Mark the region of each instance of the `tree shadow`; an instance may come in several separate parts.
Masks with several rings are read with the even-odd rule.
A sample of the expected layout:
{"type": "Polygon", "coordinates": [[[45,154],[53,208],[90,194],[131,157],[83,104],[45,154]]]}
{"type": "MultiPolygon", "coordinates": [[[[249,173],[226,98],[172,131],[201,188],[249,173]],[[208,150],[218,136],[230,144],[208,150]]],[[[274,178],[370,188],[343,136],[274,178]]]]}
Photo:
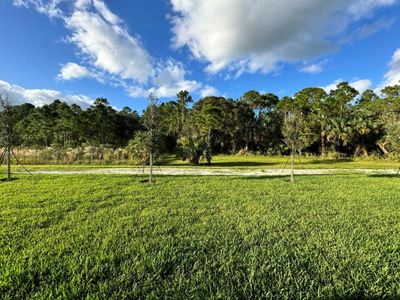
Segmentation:
{"type": "Polygon", "coordinates": [[[335,299],[342,300],[362,299],[371,300],[386,299],[391,300],[395,300],[395,299],[399,300],[400,298],[399,296],[395,295],[388,295],[384,297],[380,296],[368,296],[363,294],[365,293],[361,292],[353,292],[355,293],[351,293],[348,295],[343,295],[336,297],[335,298],[335,299]]]}
{"type": "Polygon", "coordinates": [[[370,174],[372,175],[368,175],[368,177],[375,178],[395,178],[400,179],[400,175],[394,174],[370,174]]]}
{"type": "Polygon", "coordinates": [[[178,163],[176,158],[163,158],[158,161],[159,165],[164,166],[181,166],[204,167],[262,167],[266,167],[276,165],[280,164],[279,163],[269,162],[265,162],[245,161],[237,161],[213,162],[213,161],[209,164],[202,162],[201,161],[199,165],[191,165],[187,162],[183,161],[179,162],[178,163]]]}
{"type": "Polygon", "coordinates": [[[20,179],[18,177],[14,177],[12,178],[10,179],[12,180],[7,180],[7,178],[2,178],[1,177],[0,182],[10,182],[15,181],[20,179]]]}
{"type": "MultiPolygon", "coordinates": [[[[196,166],[215,167],[263,167],[267,168],[272,166],[283,165],[287,164],[289,162],[280,160],[275,162],[267,161],[269,162],[257,161],[253,161],[250,160],[246,161],[212,161],[210,165],[203,162],[196,166]]],[[[344,163],[350,163],[355,161],[350,158],[341,158],[339,159],[319,159],[307,160],[303,161],[302,159],[296,160],[295,164],[304,166],[311,165],[332,165],[344,163]]],[[[178,161],[179,159],[170,155],[165,157],[159,157],[158,164],[162,166],[190,166],[187,162],[183,161],[178,161]]]]}
{"type": "Polygon", "coordinates": [[[315,165],[328,164],[346,163],[353,162],[353,160],[349,158],[343,158],[341,159],[330,159],[314,160],[307,162],[302,162],[302,164],[311,164],[315,165]]]}
{"type": "MultiPolygon", "coordinates": [[[[285,179],[285,177],[289,183],[290,177],[290,175],[286,174],[282,175],[269,175],[249,176],[243,176],[237,175],[239,176],[233,176],[231,177],[247,180],[257,180],[276,179],[285,179]]],[[[297,174],[299,175],[294,175],[295,180],[297,179],[295,178],[314,177],[328,177],[339,176],[343,176],[343,174],[297,174]]]]}
{"type": "Polygon", "coordinates": [[[242,162],[211,162],[211,165],[206,165],[206,164],[203,166],[208,166],[213,167],[211,166],[220,167],[257,167],[264,166],[266,167],[276,165],[280,163],[261,162],[244,161],[242,162]]]}

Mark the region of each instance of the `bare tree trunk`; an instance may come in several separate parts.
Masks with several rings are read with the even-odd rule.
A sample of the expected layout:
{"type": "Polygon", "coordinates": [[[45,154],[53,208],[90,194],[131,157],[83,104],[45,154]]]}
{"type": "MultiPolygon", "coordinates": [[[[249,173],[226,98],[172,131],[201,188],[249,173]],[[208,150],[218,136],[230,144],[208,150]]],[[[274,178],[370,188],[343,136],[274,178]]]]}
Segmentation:
{"type": "Polygon", "coordinates": [[[182,109],[181,122],[181,127],[180,125],[181,129],[182,129],[185,123],[185,108],[183,105],[182,109]]]}
{"type": "Polygon", "coordinates": [[[207,158],[206,156],[207,161],[207,165],[211,165],[211,161],[210,157],[212,149],[211,138],[211,128],[209,128],[208,131],[208,151],[210,151],[210,153],[207,153],[207,158]]]}
{"type": "Polygon", "coordinates": [[[149,182],[152,183],[153,181],[153,153],[154,152],[150,151],[150,167],[149,178],[149,182]]]}
{"type": "Polygon", "coordinates": [[[363,157],[367,158],[369,155],[368,151],[364,143],[363,144],[360,149],[360,153],[363,157]]]}
{"type": "Polygon", "coordinates": [[[292,149],[291,154],[291,165],[290,180],[291,183],[294,183],[294,149],[292,149]]]}
{"type": "Polygon", "coordinates": [[[8,146],[7,151],[7,181],[11,181],[11,150],[10,146],[8,146]]]}
{"type": "Polygon", "coordinates": [[[249,151],[252,146],[252,122],[250,122],[249,121],[248,126],[246,129],[246,145],[245,147],[246,153],[249,151]]]}
{"type": "Polygon", "coordinates": [[[385,157],[388,153],[389,153],[387,149],[385,148],[386,144],[387,143],[381,142],[377,142],[376,144],[380,149],[383,153],[385,157]]]}
{"type": "Polygon", "coordinates": [[[326,143],[325,136],[321,136],[321,156],[326,156],[327,153],[326,148],[326,143]]]}
{"type": "Polygon", "coordinates": [[[366,158],[370,155],[369,154],[364,142],[362,140],[357,146],[354,152],[354,156],[358,156],[358,155],[363,157],[366,158]]]}

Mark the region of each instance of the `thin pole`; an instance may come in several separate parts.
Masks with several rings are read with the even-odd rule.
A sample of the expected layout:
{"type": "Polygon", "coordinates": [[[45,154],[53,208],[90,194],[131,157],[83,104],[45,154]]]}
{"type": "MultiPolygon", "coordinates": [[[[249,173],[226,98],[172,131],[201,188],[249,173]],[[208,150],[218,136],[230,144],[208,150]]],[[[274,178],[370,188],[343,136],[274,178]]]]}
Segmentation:
{"type": "Polygon", "coordinates": [[[8,146],[7,153],[7,181],[11,181],[11,150],[10,146],[8,146]]]}

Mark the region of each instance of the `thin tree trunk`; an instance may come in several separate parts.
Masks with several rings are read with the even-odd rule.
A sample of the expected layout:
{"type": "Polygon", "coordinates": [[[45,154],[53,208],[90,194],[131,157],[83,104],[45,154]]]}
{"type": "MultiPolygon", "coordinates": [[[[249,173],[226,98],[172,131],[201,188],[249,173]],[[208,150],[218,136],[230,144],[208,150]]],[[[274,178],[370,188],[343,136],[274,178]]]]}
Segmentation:
{"type": "Polygon", "coordinates": [[[181,121],[181,130],[183,128],[185,121],[185,109],[183,106],[182,110],[181,121]]]}
{"type": "Polygon", "coordinates": [[[153,154],[151,150],[150,152],[150,169],[149,178],[149,182],[152,183],[153,181],[153,154]]]}
{"type": "Polygon", "coordinates": [[[321,156],[326,156],[327,152],[326,149],[326,145],[325,136],[321,136],[321,156]]]}
{"type": "Polygon", "coordinates": [[[291,183],[294,183],[294,149],[292,149],[291,154],[291,165],[290,180],[291,183]]]}
{"type": "Polygon", "coordinates": [[[210,153],[207,153],[207,165],[211,165],[211,161],[210,158],[212,149],[211,140],[211,128],[209,128],[208,131],[208,151],[210,151],[210,153]]]}
{"type": "Polygon", "coordinates": [[[7,151],[7,181],[11,181],[11,150],[10,146],[8,146],[7,151]]]}

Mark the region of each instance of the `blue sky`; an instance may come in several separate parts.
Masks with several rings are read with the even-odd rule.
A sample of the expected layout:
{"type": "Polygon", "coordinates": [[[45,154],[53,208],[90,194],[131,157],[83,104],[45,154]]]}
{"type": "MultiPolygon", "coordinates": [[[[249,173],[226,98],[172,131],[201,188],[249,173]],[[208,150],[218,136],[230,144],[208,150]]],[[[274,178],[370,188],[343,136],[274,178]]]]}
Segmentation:
{"type": "Polygon", "coordinates": [[[348,81],[361,92],[368,88],[379,90],[382,86],[397,84],[400,78],[400,0],[336,0],[332,1],[312,0],[158,0],[140,1],[122,0],[114,1],[92,0],[2,0],[0,4],[0,91],[17,103],[28,102],[38,105],[49,103],[57,98],[86,107],[97,97],[106,97],[113,106],[120,108],[127,106],[140,112],[146,106],[146,97],[150,92],[164,100],[174,99],[180,89],[188,89],[195,99],[210,95],[222,95],[226,97],[237,98],[250,89],[274,93],[280,96],[290,95],[307,86],[320,86],[329,90],[340,80],[348,81]]]}

